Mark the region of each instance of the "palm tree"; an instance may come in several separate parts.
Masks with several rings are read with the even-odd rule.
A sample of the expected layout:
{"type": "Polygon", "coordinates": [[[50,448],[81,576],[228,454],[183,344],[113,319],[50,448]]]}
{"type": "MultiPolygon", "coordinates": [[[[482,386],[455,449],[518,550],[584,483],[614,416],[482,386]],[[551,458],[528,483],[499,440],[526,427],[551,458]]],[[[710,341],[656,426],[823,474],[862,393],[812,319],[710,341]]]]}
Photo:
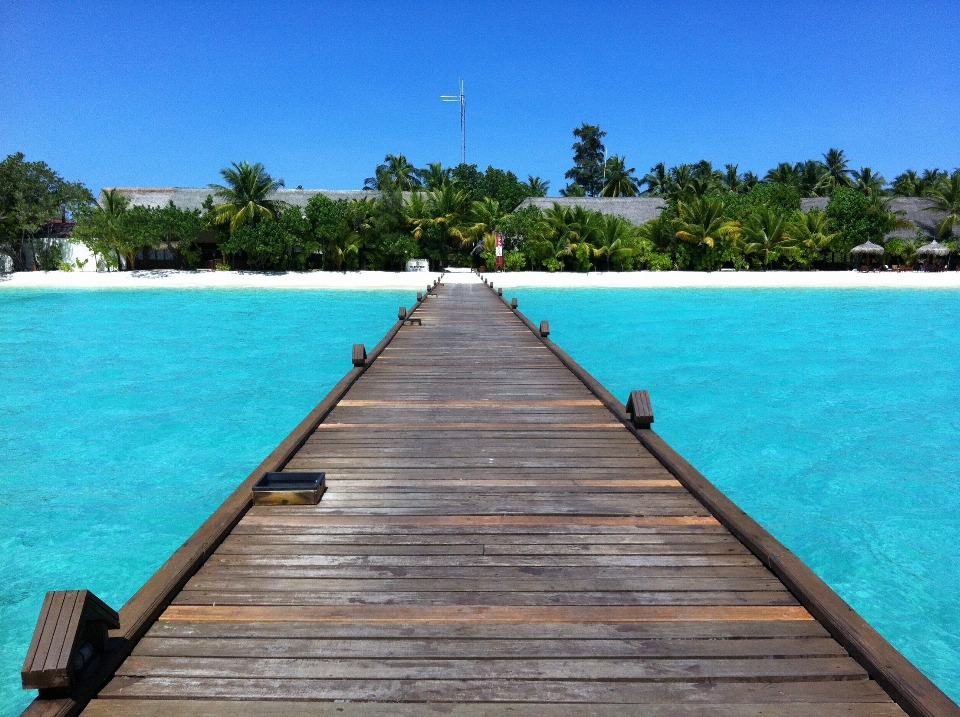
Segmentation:
{"type": "Polygon", "coordinates": [[[875,172],[869,167],[864,167],[859,170],[855,170],[851,173],[856,181],[856,187],[861,191],[868,196],[881,195],[883,186],[887,180],[881,175],[875,172]]]}
{"type": "Polygon", "coordinates": [[[479,238],[481,242],[486,241],[488,237],[494,236],[497,223],[507,214],[501,207],[498,201],[491,197],[486,197],[473,203],[470,215],[473,225],[465,231],[471,235],[479,238]]]}
{"type": "Polygon", "coordinates": [[[671,252],[676,242],[676,230],[671,219],[662,213],[658,218],[649,221],[641,225],[637,229],[637,234],[639,238],[649,241],[658,252],[665,253],[671,252]]]}
{"type": "Polygon", "coordinates": [[[625,156],[613,155],[606,160],[605,167],[605,174],[607,181],[601,192],[602,197],[633,197],[639,193],[639,182],[633,175],[635,168],[625,168],[625,156]]]}
{"type": "Polygon", "coordinates": [[[697,196],[697,190],[700,185],[694,186],[694,177],[692,167],[688,164],[681,164],[671,168],[668,172],[669,182],[665,194],[670,200],[675,201],[688,200],[697,196]]]}
{"type": "Polygon", "coordinates": [[[544,212],[544,219],[551,235],[553,245],[557,250],[555,258],[574,256],[579,252],[592,257],[595,253],[594,245],[604,216],[597,212],[587,210],[580,206],[566,207],[556,203],[544,212]]]}
{"type": "Polygon", "coordinates": [[[121,254],[127,255],[132,269],[134,256],[129,256],[126,238],[123,225],[123,217],[129,205],[129,199],[115,188],[102,190],[100,200],[94,205],[92,227],[95,227],[98,243],[106,250],[111,250],[116,254],[118,271],[121,267],[121,254]]]}
{"type": "Polygon", "coordinates": [[[943,179],[948,178],[948,173],[938,168],[926,169],[921,174],[918,186],[918,196],[923,196],[932,189],[943,179]]]}
{"type": "Polygon", "coordinates": [[[795,244],[804,248],[819,256],[823,255],[833,250],[836,241],[840,236],[839,232],[829,232],[829,219],[824,211],[815,208],[808,212],[803,214],[787,226],[785,233],[795,244]]]}
{"type": "Polygon", "coordinates": [[[891,185],[892,195],[902,197],[913,197],[920,196],[920,192],[921,182],[920,177],[915,170],[909,169],[896,176],[891,185]]]}
{"type": "Polygon", "coordinates": [[[469,215],[472,208],[469,192],[457,189],[453,184],[447,183],[437,190],[429,191],[424,195],[416,191],[407,205],[408,216],[414,227],[413,235],[419,241],[429,229],[439,230],[446,240],[456,239],[459,248],[471,244],[474,224],[469,221],[469,215]]]}
{"type": "Polygon", "coordinates": [[[786,217],[768,206],[762,205],[749,217],[743,228],[745,243],[743,250],[745,254],[761,254],[764,269],[768,268],[770,263],[796,242],[787,232],[788,224],[786,217]]]}
{"type": "Polygon", "coordinates": [[[824,164],[818,160],[807,160],[796,165],[799,177],[799,182],[797,187],[800,191],[802,197],[816,197],[822,194],[821,183],[826,172],[826,168],[824,164]]]}
{"type": "Polygon", "coordinates": [[[670,186],[670,180],[664,163],[660,162],[651,169],[640,181],[640,185],[646,184],[646,189],[641,193],[646,196],[662,196],[667,194],[670,186]]]}
{"type": "Polygon", "coordinates": [[[429,163],[425,169],[417,170],[417,174],[423,186],[430,190],[434,191],[439,189],[445,184],[451,181],[453,172],[452,168],[444,168],[441,162],[429,163]]]}
{"type": "Polygon", "coordinates": [[[615,255],[628,255],[634,250],[628,245],[632,236],[632,225],[621,217],[614,215],[606,215],[596,226],[594,256],[606,256],[606,270],[610,271],[611,258],[615,255]]]}
{"type": "Polygon", "coordinates": [[[680,228],[676,233],[676,237],[681,240],[695,245],[713,248],[720,239],[727,237],[736,237],[740,231],[740,223],[723,217],[724,205],[720,199],[715,197],[702,197],[687,201],[681,201],[678,205],[680,228]]]}
{"type": "Polygon", "coordinates": [[[786,162],[778,163],[776,168],[769,170],[764,177],[764,181],[772,183],[777,183],[796,187],[799,186],[801,177],[798,165],[794,165],[786,162]]]}
{"type": "Polygon", "coordinates": [[[386,154],[384,163],[377,166],[374,177],[366,178],[364,188],[368,189],[385,190],[410,191],[422,185],[417,168],[412,165],[403,154],[386,154]]]}
{"type": "Polygon", "coordinates": [[[547,180],[543,180],[538,176],[528,175],[527,184],[530,189],[531,195],[535,197],[543,197],[547,196],[550,182],[547,180]]]}
{"type": "Polygon", "coordinates": [[[227,185],[209,184],[210,188],[215,190],[213,194],[224,201],[213,207],[215,224],[229,224],[231,232],[244,224],[261,219],[276,220],[280,212],[287,208],[287,203],[279,200],[266,198],[269,194],[284,186],[283,179],[273,179],[265,170],[261,163],[250,164],[244,160],[220,171],[227,185]]]}
{"type": "Polygon", "coordinates": [[[737,193],[741,188],[743,184],[742,178],[738,171],[738,165],[729,163],[725,167],[722,177],[722,185],[729,193],[737,193]]]}
{"type": "Polygon", "coordinates": [[[341,270],[347,257],[351,255],[358,255],[362,241],[360,233],[354,230],[346,220],[341,225],[337,235],[327,244],[327,258],[334,262],[337,272],[341,270]]]}
{"type": "Polygon", "coordinates": [[[828,191],[830,191],[839,186],[851,186],[851,181],[849,176],[850,172],[848,165],[849,161],[845,155],[844,151],[836,148],[831,148],[823,156],[826,170],[820,186],[828,191]]]}
{"type": "Polygon", "coordinates": [[[960,169],[956,169],[948,178],[943,178],[931,189],[927,192],[927,196],[933,203],[927,210],[946,212],[946,216],[936,224],[937,237],[947,236],[960,221],[960,169]]]}

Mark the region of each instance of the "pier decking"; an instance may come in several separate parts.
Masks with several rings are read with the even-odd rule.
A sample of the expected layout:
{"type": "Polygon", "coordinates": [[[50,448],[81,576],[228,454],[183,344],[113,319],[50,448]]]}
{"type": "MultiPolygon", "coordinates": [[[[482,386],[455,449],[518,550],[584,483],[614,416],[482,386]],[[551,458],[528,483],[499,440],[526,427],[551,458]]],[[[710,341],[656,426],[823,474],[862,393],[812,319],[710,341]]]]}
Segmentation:
{"type": "MultiPolygon", "coordinates": [[[[768,717],[960,714],[952,703],[778,543],[733,506],[652,432],[626,426],[622,406],[482,283],[444,284],[414,311],[423,325],[397,326],[361,369],[355,369],[270,460],[264,469],[325,470],[328,488],[318,506],[252,506],[243,487],[120,614],[129,656],[106,673],[83,714],[90,717],[174,714],[237,717],[262,714],[351,716],[440,714],[476,717],[529,714],[550,717],[645,715],[661,717],[759,715],[768,717]]],[[[86,701],[36,702],[32,714],[66,714],[86,701]]]]}

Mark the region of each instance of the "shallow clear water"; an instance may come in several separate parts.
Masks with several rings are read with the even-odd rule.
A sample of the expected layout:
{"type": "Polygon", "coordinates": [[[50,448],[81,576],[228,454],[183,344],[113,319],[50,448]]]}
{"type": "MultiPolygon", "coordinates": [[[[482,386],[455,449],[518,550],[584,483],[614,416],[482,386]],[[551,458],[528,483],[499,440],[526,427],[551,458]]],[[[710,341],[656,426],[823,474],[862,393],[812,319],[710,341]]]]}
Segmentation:
{"type": "MultiPolygon", "coordinates": [[[[554,338],[620,398],[633,388],[650,388],[660,434],[809,564],[889,639],[953,696],[960,699],[960,467],[958,373],[960,366],[960,292],[817,290],[519,290],[520,307],[532,320],[550,319],[554,338]]],[[[0,446],[6,467],[0,483],[0,715],[16,715],[31,696],[19,689],[19,668],[45,590],[88,587],[118,608],[348,370],[351,343],[374,345],[393,322],[397,305],[413,303],[412,292],[260,291],[252,290],[64,291],[0,290],[0,446]]]]}
{"type": "Polygon", "coordinates": [[[649,389],[655,413],[654,429],[722,490],[807,563],[878,630],[955,700],[960,696],[960,291],[816,290],[567,290],[517,289],[521,310],[534,321],[551,320],[551,337],[623,401],[633,388],[649,389]]]}
{"type": "Polygon", "coordinates": [[[0,482],[0,715],[17,715],[33,695],[20,689],[19,672],[45,590],[88,588],[117,609],[326,394],[351,367],[351,344],[362,341],[371,349],[395,321],[397,306],[413,304],[414,292],[372,292],[215,290],[51,291],[0,290],[0,450],[4,467],[0,482]]]}

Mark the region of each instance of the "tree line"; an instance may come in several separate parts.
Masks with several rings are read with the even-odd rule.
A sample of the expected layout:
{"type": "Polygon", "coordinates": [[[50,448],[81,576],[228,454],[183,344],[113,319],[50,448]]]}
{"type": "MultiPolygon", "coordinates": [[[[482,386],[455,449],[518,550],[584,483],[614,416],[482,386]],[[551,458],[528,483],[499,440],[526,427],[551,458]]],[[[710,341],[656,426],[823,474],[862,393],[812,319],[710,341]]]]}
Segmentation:
{"type": "MultiPolygon", "coordinates": [[[[409,258],[426,257],[437,265],[493,266],[496,232],[504,235],[506,270],[585,271],[651,269],[803,269],[847,266],[851,247],[866,241],[881,242],[890,231],[909,225],[889,207],[892,196],[923,196],[944,215],[936,230],[953,247],[952,229],[960,219],[960,170],[907,170],[890,183],[867,167],[852,171],[843,150],[831,149],[819,159],[779,164],[761,177],[728,164],[721,171],[705,160],[668,168],[661,162],[640,178],[622,156],[607,157],[600,126],[584,124],[574,130],[573,163],[561,196],[660,197],[664,206],[658,217],[641,225],[578,206],[518,207],[527,197],[546,197],[550,183],[532,175],[521,181],[513,172],[489,166],[484,172],[474,165],[414,167],[403,154],[389,154],[363,185],[377,195],[354,200],[333,200],[318,193],[303,207],[286,204],[275,191],[285,185],[258,163],[239,162],[221,170],[222,182],[209,185],[210,192],[202,209],[132,206],[119,190],[105,190],[96,201],[80,182],[66,182],[43,162],[27,162],[21,153],[0,162],[0,253],[10,257],[16,270],[24,269],[28,245],[43,269],[65,268],[53,245],[41,246],[46,223],[57,217],[76,220],[72,238],[87,245],[110,268],[135,268],[150,249],[166,251],[186,268],[201,264],[200,235],[217,246],[216,265],[222,269],[291,270],[401,269],[409,258]],[[800,211],[801,197],[827,197],[825,210],[800,211]]],[[[925,236],[887,241],[887,259],[894,263],[912,263],[925,236]]]]}

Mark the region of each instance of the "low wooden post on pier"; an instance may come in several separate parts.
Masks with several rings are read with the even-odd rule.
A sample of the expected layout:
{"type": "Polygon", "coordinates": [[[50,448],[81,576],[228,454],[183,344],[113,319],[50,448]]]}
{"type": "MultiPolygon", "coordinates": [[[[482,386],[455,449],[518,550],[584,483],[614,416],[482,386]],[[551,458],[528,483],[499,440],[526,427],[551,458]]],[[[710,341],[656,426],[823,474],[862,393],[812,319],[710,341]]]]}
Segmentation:
{"type": "Polygon", "coordinates": [[[120,628],[119,615],[89,590],[48,591],[41,608],[40,614],[21,673],[22,686],[26,689],[39,689],[41,698],[57,698],[68,696],[78,674],[107,649],[108,630],[120,628]]]}
{"type": "Polygon", "coordinates": [[[693,716],[960,717],[960,709],[854,612],[806,566],[696,471],[640,419],[653,418],[648,394],[633,392],[626,407],[549,338],[549,323],[534,324],[487,285],[448,282],[436,288],[440,300],[419,303],[408,313],[423,319],[422,329],[398,321],[369,354],[357,343],[353,366],[335,388],[120,611],[119,640],[76,680],[69,697],[36,700],[25,714],[35,717],[126,717],[162,713],[234,717],[270,712],[327,717],[408,717],[437,709],[460,717],[673,715],[693,716]],[[252,505],[251,486],[267,472],[324,474],[326,491],[316,505],[252,505]]]}
{"type": "Polygon", "coordinates": [[[627,412],[630,416],[633,427],[640,429],[649,429],[654,420],[653,408],[648,391],[644,390],[633,390],[630,394],[625,406],[627,412]]]}
{"type": "Polygon", "coordinates": [[[550,325],[548,320],[541,320],[539,327],[539,333],[541,337],[548,337],[550,333],[550,325]]]}
{"type": "Polygon", "coordinates": [[[352,362],[355,367],[362,367],[366,364],[367,355],[365,347],[362,343],[358,344],[354,344],[352,351],[352,362]]]}

